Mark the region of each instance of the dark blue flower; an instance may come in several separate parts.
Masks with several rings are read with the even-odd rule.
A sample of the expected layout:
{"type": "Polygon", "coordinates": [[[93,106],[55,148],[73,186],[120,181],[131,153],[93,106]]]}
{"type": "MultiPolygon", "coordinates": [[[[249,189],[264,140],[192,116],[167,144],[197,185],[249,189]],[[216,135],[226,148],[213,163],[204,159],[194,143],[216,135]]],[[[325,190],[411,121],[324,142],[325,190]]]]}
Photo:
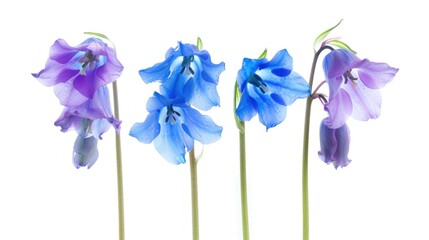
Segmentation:
{"type": "Polygon", "coordinates": [[[238,87],[241,94],[240,102],[236,110],[236,114],[241,121],[248,121],[258,114],[260,122],[268,129],[277,125],[285,119],[287,110],[286,107],[292,104],[296,99],[307,97],[310,93],[310,89],[308,83],[297,73],[292,70],[292,58],[285,49],[278,51],[270,62],[266,58],[254,59],[244,58],[241,70],[239,70],[237,78],[238,87]]]}
{"type": "Polygon", "coordinates": [[[65,107],[62,113],[55,123],[55,126],[61,126],[61,131],[65,132],[74,129],[78,134],[77,138],[74,145],[73,162],[76,168],[79,168],[85,166],[89,168],[94,164],[98,156],[97,144],[99,139],[102,139],[102,134],[106,132],[112,125],[119,132],[121,122],[114,117],[111,111],[109,93],[107,86],[102,86],[94,94],[93,98],[76,107],[65,107]]]}
{"type": "Polygon", "coordinates": [[[169,98],[184,97],[186,102],[201,110],[208,110],[214,106],[219,106],[220,100],[216,89],[219,79],[219,75],[224,71],[225,67],[224,63],[215,64],[211,62],[211,58],[208,52],[204,50],[199,50],[195,45],[187,44],[182,44],[180,41],[176,49],[171,48],[167,51],[165,60],[149,68],[140,70],[139,73],[145,83],[149,83],[155,81],[161,81],[161,93],[169,98]]]}
{"type": "Polygon", "coordinates": [[[350,140],[350,132],[347,124],[335,129],[330,128],[324,124],[323,120],[320,126],[320,150],[318,154],[323,161],[328,164],[332,163],[336,169],[338,166],[343,167],[347,166],[351,161],[348,157],[349,148],[350,140]]]}
{"type": "Polygon", "coordinates": [[[59,99],[61,104],[65,106],[72,107],[78,106],[82,104],[86,101],[92,99],[95,93],[99,88],[108,84],[116,80],[121,74],[123,67],[117,58],[115,50],[99,39],[97,38],[90,38],[75,47],[71,47],[63,39],[57,39],[50,49],[49,59],[47,60],[45,68],[38,73],[31,74],[38,79],[43,84],[47,86],[54,86],[54,92],[59,99]]]}
{"type": "Polygon", "coordinates": [[[215,142],[221,137],[222,127],[216,125],[210,117],[201,114],[187,103],[185,98],[177,98],[171,99],[156,92],[147,102],[147,110],[149,114],[144,122],[140,123],[135,123],[130,130],[130,135],[142,142],[148,144],[153,141],[156,149],[168,162],[175,164],[185,163],[185,153],[191,150],[194,146],[194,139],[204,144],[209,144],[215,142]]]}

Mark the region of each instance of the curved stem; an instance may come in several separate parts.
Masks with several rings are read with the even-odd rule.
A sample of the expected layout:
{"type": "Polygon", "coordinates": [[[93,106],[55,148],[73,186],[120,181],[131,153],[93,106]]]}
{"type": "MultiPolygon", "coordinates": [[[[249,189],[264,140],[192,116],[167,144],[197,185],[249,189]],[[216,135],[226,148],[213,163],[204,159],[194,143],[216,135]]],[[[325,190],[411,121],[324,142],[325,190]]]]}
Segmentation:
{"type": "Polygon", "coordinates": [[[245,144],[246,146],[245,139],[245,126],[244,122],[241,122],[242,128],[243,126],[243,131],[239,131],[240,151],[240,176],[241,196],[242,218],[242,220],[243,240],[249,240],[249,230],[248,213],[247,192],[247,187],[246,166],[246,153],[245,144]]]}
{"type": "MultiPolygon", "coordinates": [[[[122,165],[121,142],[120,137],[120,133],[116,132],[115,136],[116,146],[117,179],[118,201],[118,207],[119,229],[119,240],[125,240],[125,234],[124,213],[124,209],[123,186],[122,165]]],[[[113,92],[114,112],[115,118],[119,120],[119,113],[118,94],[117,83],[115,80],[112,85],[113,85],[113,92]]]]}
{"type": "MultiPolygon", "coordinates": [[[[313,98],[313,94],[317,94],[315,92],[307,97],[305,115],[304,129],[303,144],[302,172],[302,196],[303,218],[303,240],[309,240],[309,201],[308,178],[308,157],[309,141],[310,121],[311,109],[311,105],[313,98]]],[[[332,50],[332,48],[328,46],[324,46],[317,51],[314,56],[309,80],[310,93],[313,85],[315,69],[319,55],[324,49],[328,49],[332,50]]]]}
{"type": "Polygon", "coordinates": [[[197,169],[197,160],[195,157],[194,147],[189,153],[190,163],[191,186],[192,202],[192,216],[193,236],[193,240],[198,240],[199,238],[199,221],[198,200],[198,190],[197,169]]]}

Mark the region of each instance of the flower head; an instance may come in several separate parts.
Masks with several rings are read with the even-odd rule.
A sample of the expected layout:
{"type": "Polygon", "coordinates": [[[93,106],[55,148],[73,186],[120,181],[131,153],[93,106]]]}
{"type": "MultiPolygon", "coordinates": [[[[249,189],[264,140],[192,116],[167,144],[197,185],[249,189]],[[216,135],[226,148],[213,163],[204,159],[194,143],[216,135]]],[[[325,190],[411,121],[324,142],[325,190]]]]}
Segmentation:
{"type": "Polygon", "coordinates": [[[54,92],[59,99],[61,104],[68,107],[76,107],[93,98],[95,93],[99,88],[112,82],[119,77],[123,69],[123,67],[117,58],[115,50],[99,39],[97,38],[90,38],[75,47],[69,46],[66,41],[59,39],[54,43],[50,49],[49,59],[47,60],[45,68],[38,73],[31,74],[38,79],[43,84],[47,86],[54,86],[54,92]]]}
{"type": "Polygon", "coordinates": [[[318,154],[323,161],[328,164],[332,163],[336,169],[338,166],[343,167],[347,166],[351,161],[348,157],[349,148],[350,140],[350,132],[348,126],[345,124],[338,128],[334,129],[330,128],[324,124],[323,120],[320,126],[320,150],[318,154]]]}
{"type": "Polygon", "coordinates": [[[93,98],[76,107],[65,107],[62,113],[55,123],[55,126],[61,126],[61,131],[65,132],[74,129],[78,134],[77,138],[74,145],[73,162],[76,168],[79,168],[85,166],[89,168],[94,164],[97,159],[98,155],[97,145],[98,139],[102,139],[102,134],[106,132],[112,125],[118,132],[120,129],[120,121],[113,117],[110,106],[109,94],[107,86],[103,86],[96,91],[93,98]]]}
{"type": "Polygon", "coordinates": [[[254,59],[245,58],[241,69],[238,73],[237,80],[239,90],[241,93],[241,97],[236,113],[239,119],[243,121],[248,121],[258,114],[260,122],[268,129],[277,125],[285,119],[286,115],[286,107],[292,104],[296,99],[307,97],[310,93],[310,89],[308,83],[297,73],[292,70],[292,58],[285,49],[276,53],[272,60],[268,61],[266,58],[254,59]]]}
{"type": "Polygon", "coordinates": [[[360,60],[352,51],[344,49],[336,49],[326,55],[323,61],[323,66],[325,74],[326,80],[329,86],[329,100],[325,108],[329,113],[329,118],[326,118],[324,122],[329,128],[338,128],[344,125],[348,118],[351,116],[356,119],[364,121],[377,118],[380,114],[381,104],[381,96],[378,89],[384,87],[387,83],[391,81],[399,69],[391,67],[385,63],[378,63],[372,62],[367,59],[360,60]]]}
{"type": "Polygon", "coordinates": [[[208,110],[214,106],[219,106],[220,100],[216,88],[219,79],[219,75],[225,70],[225,64],[222,62],[218,64],[212,63],[210,55],[207,51],[198,49],[197,46],[189,44],[182,44],[180,41],[176,49],[171,48],[167,51],[165,60],[149,68],[140,70],[139,73],[145,83],[149,83],[155,81],[161,81],[161,93],[170,98],[183,97],[190,104],[202,110],[208,110]]]}
{"type": "Polygon", "coordinates": [[[185,163],[185,153],[191,150],[194,145],[194,139],[204,144],[209,144],[218,140],[221,137],[222,127],[216,125],[210,117],[201,114],[187,103],[185,98],[176,98],[172,99],[155,92],[153,96],[147,101],[147,109],[149,114],[144,122],[140,123],[135,123],[130,130],[130,135],[136,138],[141,142],[148,144],[153,141],[156,149],[168,162],[175,164],[185,163]]]}

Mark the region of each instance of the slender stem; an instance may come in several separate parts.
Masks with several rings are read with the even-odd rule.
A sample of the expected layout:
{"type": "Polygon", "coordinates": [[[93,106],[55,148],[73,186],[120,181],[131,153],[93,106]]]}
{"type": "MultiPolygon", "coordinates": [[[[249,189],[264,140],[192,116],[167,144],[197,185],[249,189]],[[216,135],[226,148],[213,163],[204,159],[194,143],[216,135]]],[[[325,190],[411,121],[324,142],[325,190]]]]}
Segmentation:
{"type": "Polygon", "coordinates": [[[199,238],[199,221],[198,200],[198,190],[197,169],[197,160],[195,157],[194,147],[189,153],[190,163],[191,184],[192,204],[192,216],[193,236],[193,240],[198,240],[199,238]]]}
{"type": "Polygon", "coordinates": [[[248,212],[247,193],[246,160],[245,138],[245,123],[241,122],[243,129],[243,131],[239,131],[240,151],[240,176],[241,196],[242,218],[242,220],[243,240],[249,240],[249,231],[248,212]]]}
{"type": "MultiPolygon", "coordinates": [[[[119,240],[124,240],[125,238],[125,234],[124,213],[124,209],[123,186],[122,165],[121,142],[120,138],[120,134],[117,130],[115,137],[116,145],[117,172],[117,177],[118,199],[118,207],[119,229],[119,240]]],[[[113,92],[114,112],[115,118],[119,120],[119,111],[118,96],[117,83],[115,80],[112,85],[113,85],[113,92]]]]}
{"type": "MultiPolygon", "coordinates": [[[[309,141],[310,121],[311,109],[311,105],[313,98],[313,94],[317,94],[315,93],[311,94],[307,97],[306,106],[304,127],[303,146],[302,172],[302,196],[303,218],[303,240],[309,240],[309,201],[308,178],[308,157],[309,141]]],[[[331,49],[328,45],[319,49],[315,54],[312,65],[311,70],[309,82],[310,90],[311,91],[314,79],[315,68],[317,63],[317,60],[321,52],[325,49],[331,49]]]]}

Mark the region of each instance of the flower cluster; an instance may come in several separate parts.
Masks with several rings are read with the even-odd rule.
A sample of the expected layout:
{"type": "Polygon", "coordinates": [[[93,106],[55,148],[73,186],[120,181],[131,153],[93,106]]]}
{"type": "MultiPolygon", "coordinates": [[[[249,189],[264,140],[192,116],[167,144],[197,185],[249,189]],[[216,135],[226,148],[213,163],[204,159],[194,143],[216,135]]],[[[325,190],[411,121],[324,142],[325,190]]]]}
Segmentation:
{"type": "Polygon", "coordinates": [[[131,136],[146,144],[153,142],[158,152],[169,162],[175,164],[185,163],[185,153],[194,148],[194,139],[204,144],[213,143],[221,137],[222,127],[216,125],[210,117],[201,114],[197,109],[206,111],[220,104],[219,96],[216,88],[218,84],[219,76],[224,70],[225,66],[223,62],[216,64],[212,63],[209,53],[191,44],[184,44],[179,42],[177,48],[171,48],[167,51],[165,60],[151,67],[138,71],[144,83],[150,83],[156,81],[160,82],[160,92],[154,92],[153,96],[148,100],[146,108],[149,114],[144,122],[134,124],[129,132],[131,136]]]}
{"type": "Polygon", "coordinates": [[[350,116],[358,120],[365,121],[378,118],[380,114],[381,104],[381,96],[379,90],[392,80],[399,69],[391,67],[385,63],[378,63],[363,59],[358,58],[354,52],[349,49],[342,48],[336,49],[327,47],[332,51],[325,56],[323,63],[323,68],[326,81],[329,87],[329,99],[323,97],[324,107],[328,114],[327,118],[323,119],[320,128],[320,141],[321,149],[318,156],[326,163],[333,163],[335,168],[347,166],[351,161],[348,157],[350,138],[350,132],[346,123],[350,116]]]}
{"type": "Polygon", "coordinates": [[[306,98],[310,93],[310,88],[307,82],[297,73],[292,71],[293,63],[292,58],[285,48],[277,52],[275,56],[269,62],[265,57],[254,59],[244,58],[242,68],[238,71],[237,82],[237,86],[241,96],[239,103],[236,110],[236,114],[241,121],[249,121],[258,113],[260,123],[266,126],[267,130],[279,124],[285,119],[287,110],[286,107],[290,105],[298,98],[306,98]]]}
{"type": "Polygon", "coordinates": [[[73,162],[76,168],[85,167],[89,168],[96,162],[98,155],[97,144],[102,135],[112,126],[119,132],[121,122],[114,117],[111,111],[109,92],[106,84],[113,83],[121,74],[123,67],[121,63],[117,59],[115,50],[98,38],[90,38],[75,47],[69,46],[66,41],[59,39],[51,46],[49,56],[45,68],[38,73],[31,74],[43,84],[49,87],[53,86],[55,93],[64,109],[59,118],[55,122],[55,126],[61,126],[61,131],[65,132],[74,129],[78,135],[74,145],[73,154],[73,162]]]}

